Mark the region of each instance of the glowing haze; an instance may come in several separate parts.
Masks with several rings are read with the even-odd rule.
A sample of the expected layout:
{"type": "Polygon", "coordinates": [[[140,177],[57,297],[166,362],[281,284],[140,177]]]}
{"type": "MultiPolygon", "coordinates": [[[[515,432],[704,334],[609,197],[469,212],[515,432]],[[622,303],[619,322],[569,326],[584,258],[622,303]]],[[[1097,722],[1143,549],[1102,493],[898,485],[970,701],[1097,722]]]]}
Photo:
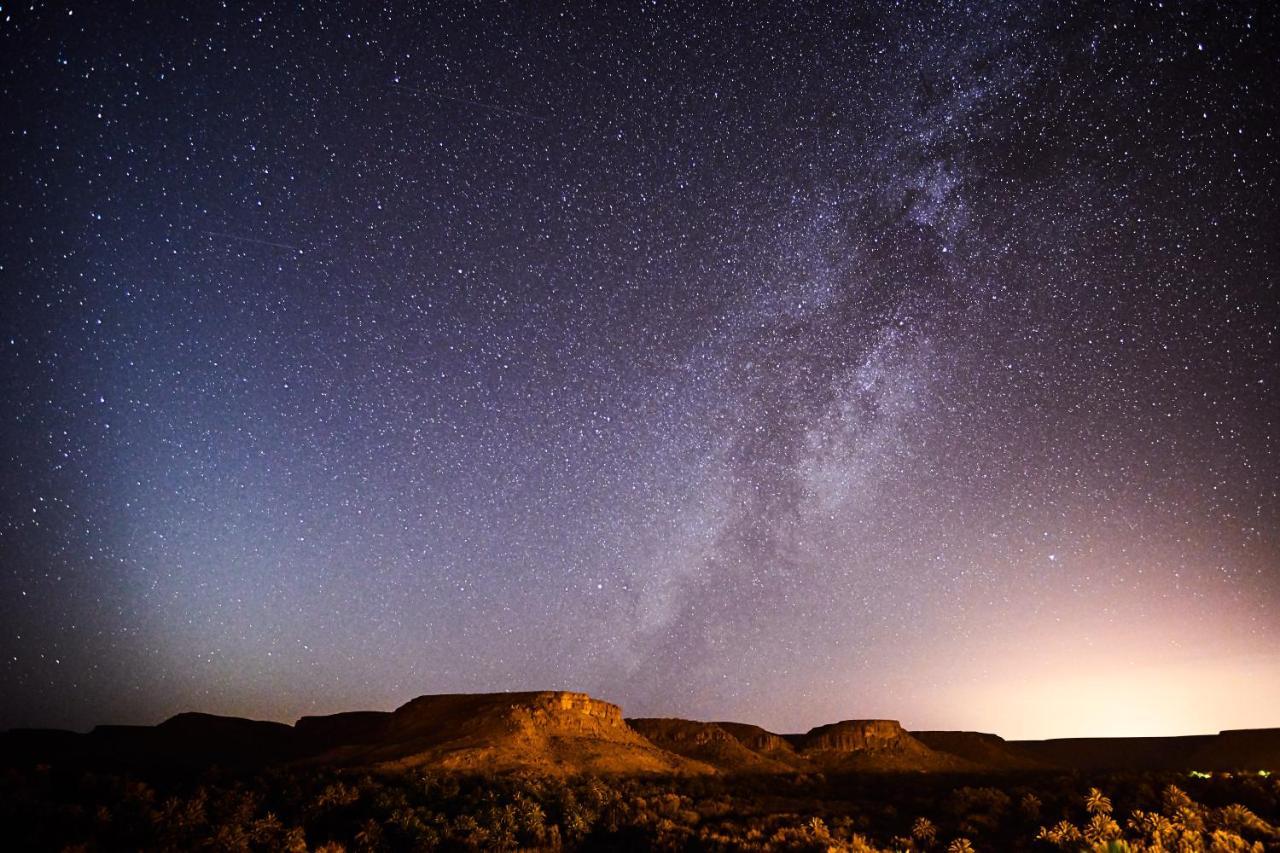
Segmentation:
{"type": "Polygon", "coordinates": [[[0,490],[0,726],[152,722],[185,708],[269,718],[395,705],[423,692],[582,689],[638,714],[745,720],[786,731],[851,717],[893,717],[914,728],[978,728],[1014,737],[1188,733],[1280,724],[1280,505],[1276,451],[1277,116],[1270,14],[1264,5],[879,4],[834,11],[634,4],[626,13],[524,4],[419,12],[340,8],[6,8],[0,31],[5,108],[0,204],[3,443],[0,490]]]}

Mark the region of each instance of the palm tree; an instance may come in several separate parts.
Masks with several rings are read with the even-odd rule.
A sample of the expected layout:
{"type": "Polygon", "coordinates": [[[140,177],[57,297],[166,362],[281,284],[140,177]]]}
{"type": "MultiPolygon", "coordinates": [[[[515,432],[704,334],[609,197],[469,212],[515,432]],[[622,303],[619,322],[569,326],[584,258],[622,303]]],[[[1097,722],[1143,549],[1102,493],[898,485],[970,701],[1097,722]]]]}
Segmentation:
{"type": "Polygon", "coordinates": [[[1135,810],[1128,820],[1129,828],[1140,835],[1149,845],[1156,849],[1171,845],[1175,834],[1173,822],[1158,812],[1148,812],[1141,810],[1135,810]]]}
{"type": "Polygon", "coordinates": [[[1065,820],[1061,820],[1052,827],[1041,827],[1036,839],[1044,840],[1064,849],[1076,846],[1083,837],[1079,829],[1073,824],[1065,820]]]}
{"type": "Polygon", "coordinates": [[[911,836],[920,847],[932,847],[936,840],[937,834],[937,829],[933,822],[925,817],[917,817],[913,824],[911,831],[911,836]]]}
{"type": "Polygon", "coordinates": [[[1035,820],[1039,818],[1042,810],[1042,801],[1035,794],[1028,792],[1021,797],[1019,807],[1024,816],[1031,820],[1035,820]]]}
{"type": "Polygon", "coordinates": [[[1086,840],[1092,844],[1096,845],[1100,843],[1119,839],[1121,835],[1121,829],[1117,822],[1107,814],[1096,813],[1084,828],[1083,833],[1086,840]]]}
{"type": "Polygon", "coordinates": [[[947,853],[975,853],[975,849],[969,839],[961,837],[951,841],[947,848],[947,853]]]}
{"type": "Polygon", "coordinates": [[[1086,807],[1088,812],[1092,815],[1110,815],[1112,812],[1112,801],[1107,797],[1097,788],[1091,788],[1086,799],[1086,807]]]}

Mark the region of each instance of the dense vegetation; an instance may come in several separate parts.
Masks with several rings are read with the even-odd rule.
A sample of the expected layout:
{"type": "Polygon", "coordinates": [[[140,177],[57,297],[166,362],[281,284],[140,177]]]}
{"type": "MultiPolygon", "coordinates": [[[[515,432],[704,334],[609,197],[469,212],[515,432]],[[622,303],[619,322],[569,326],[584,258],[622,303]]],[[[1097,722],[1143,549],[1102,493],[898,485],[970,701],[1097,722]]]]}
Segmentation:
{"type": "Polygon", "coordinates": [[[0,809],[6,850],[406,851],[411,850],[636,850],[993,851],[1016,850],[1247,851],[1280,850],[1280,780],[1258,775],[1113,774],[959,778],[916,774],[825,778],[819,775],[725,779],[637,780],[467,779],[422,773],[381,776],[329,770],[281,771],[242,776],[211,771],[196,777],[151,775],[147,778],[42,767],[4,772],[0,809]]]}

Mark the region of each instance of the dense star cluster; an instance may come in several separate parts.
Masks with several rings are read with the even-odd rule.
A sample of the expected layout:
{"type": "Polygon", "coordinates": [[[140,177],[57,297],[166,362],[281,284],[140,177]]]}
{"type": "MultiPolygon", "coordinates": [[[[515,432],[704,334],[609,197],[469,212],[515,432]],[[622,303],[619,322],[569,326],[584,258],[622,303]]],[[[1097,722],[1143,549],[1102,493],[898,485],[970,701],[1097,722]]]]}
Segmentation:
{"type": "Polygon", "coordinates": [[[1280,505],[1277,457],[1277,56],[1269,4],[866,3],[819,6],[643,2],[606,12],[584,4],[367,5],[25,4],[0,8],[0,400],[0,726],[151,722],[185,708],[290,720],[304,713],[393,706],[419,693],[548,688],[587,690],[636,714],[748,720],[786,731],[848,717],[894,717],[915,728],[979,728],[1019,736],[1177,733],[1280,723],[1280,505]]]}

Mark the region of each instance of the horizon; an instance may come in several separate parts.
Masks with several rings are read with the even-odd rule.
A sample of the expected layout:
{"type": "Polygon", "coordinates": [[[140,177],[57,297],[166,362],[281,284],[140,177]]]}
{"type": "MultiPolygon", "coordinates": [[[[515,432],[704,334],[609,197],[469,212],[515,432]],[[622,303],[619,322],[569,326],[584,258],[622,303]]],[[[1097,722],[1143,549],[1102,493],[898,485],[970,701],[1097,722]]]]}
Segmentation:
{"type": "MultiPolygon", "coordinates": [[[[1243,731],[1280,730],[1280,719],[1274,724],[1223,727],[1212,731],[1170,731],[1150,733],[1067,734],[1059,735],[1010,735],[992,728],[918,726],[893,716],[851,715],[824,720],[800,727],[774,727],[753,719],[721,717],[694,717],[673,713],[631,714],[626,707],[606,697],[593,694],[587,691],[564,688],[520,688],[505,690],[449,691],[416,694],[392,705],[375,707],[345,707],[322,711],[314,710],[293,715],[257,716],[192,707],[166,714],[151,722],[114,720],[100,721],[83,729],[60,729],[86,735],[98,726],[155,726],[179,716],[191,714],[283,724],[293,727],[300,719],[366,711],[390,713],[417,699],[438,696],[497,696],[509,694],[566,693],[581,695],[617,706],[626,719],[675,719],[706,723],[744,723],[758,726],[772,733],[785,736],[799,736],[822,726],[844,721],[886,720],[899,723],[907,732],[954,731],[997,735],[1007,741],[1069,740],[1077,739],[1201,737],[1243,731]]],[[[57,727],[32,725],[4,728],[0,732],[27,729],[57,729],[57,727]]]]}
{"type": "Polygon", "coordinates": [[[988,2],[675,7],[353,8],[306,15],[291,7],[8,7],[0,26],[0,80],[9,98],[0,149],[0,729],[156,719],[175,706],[267,718],[517,684],[571,684],[636,714],[743,720],[791,732],[860,713],[932,729],[993,731],[1006,738],[1166,734],[1280,726],[1280,461],[1276,393],[1280,211],[1273,7],[988,2]]]}

